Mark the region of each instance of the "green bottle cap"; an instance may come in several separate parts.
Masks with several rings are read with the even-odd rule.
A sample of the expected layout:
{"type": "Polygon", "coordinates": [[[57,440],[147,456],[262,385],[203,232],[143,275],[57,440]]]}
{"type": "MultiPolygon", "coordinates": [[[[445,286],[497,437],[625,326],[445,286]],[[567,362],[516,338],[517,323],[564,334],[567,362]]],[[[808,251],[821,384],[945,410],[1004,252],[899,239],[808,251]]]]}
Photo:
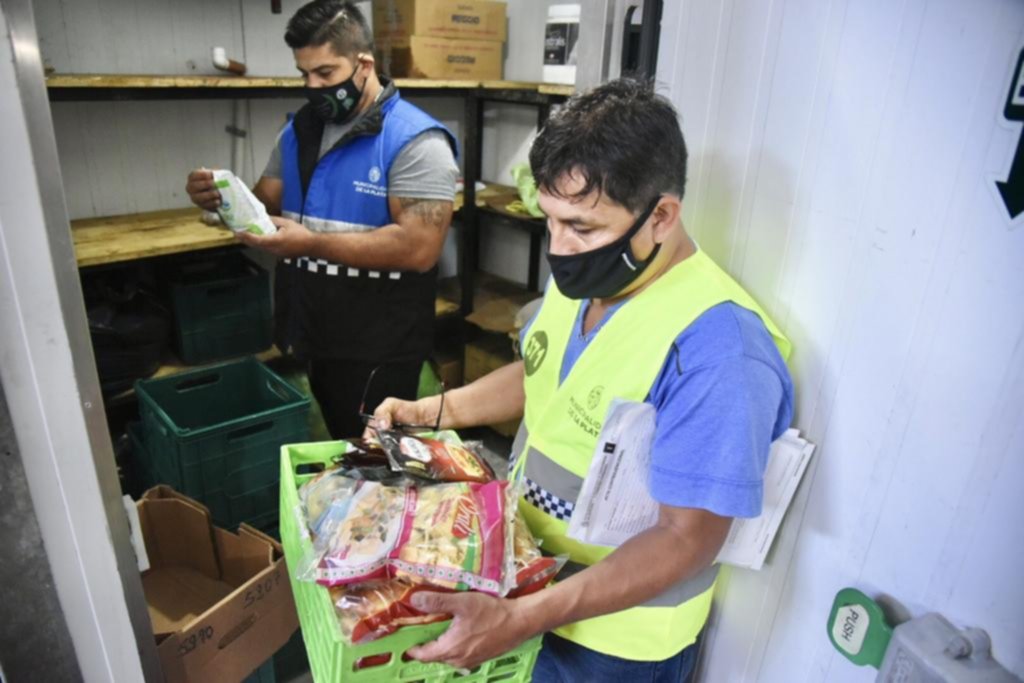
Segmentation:
{"type": "Polygon", "coordinates": [[[844,588],[836,595],[827,624],[828,635],[833,645],[848,659],[859,666],[870,665],[876,668],[880,667],[886,650],[892,637],[893,629],[886,622],[881,608],[877,603],[862,592],[853,588],[844,588]]]}

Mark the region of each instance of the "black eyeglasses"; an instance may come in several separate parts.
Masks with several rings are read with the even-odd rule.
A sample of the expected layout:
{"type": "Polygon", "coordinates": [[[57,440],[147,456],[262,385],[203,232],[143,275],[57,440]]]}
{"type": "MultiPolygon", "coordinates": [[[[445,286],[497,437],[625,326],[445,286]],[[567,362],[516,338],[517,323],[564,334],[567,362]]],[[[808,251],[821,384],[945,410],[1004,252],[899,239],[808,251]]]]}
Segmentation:
{"type": "MultiPolygon", "coordinates": [[[[444,381],[441,379],[440,407],[433,425],[421,425],[398,423],[393,423],[391,428],[407,433],[420,432],[439,432],[443,411],[446,387],[444,381]]],[[[371,371],[363,392],[359,408],[359,415],[363,422],[373,430],[377,431],[373,424],[374,416],[366,412],[366,402],[372,382],[380,366],[371,371]]],[[[439,376],[438,368],[432,361],[428,362],[435,375],[439,376]]]]}

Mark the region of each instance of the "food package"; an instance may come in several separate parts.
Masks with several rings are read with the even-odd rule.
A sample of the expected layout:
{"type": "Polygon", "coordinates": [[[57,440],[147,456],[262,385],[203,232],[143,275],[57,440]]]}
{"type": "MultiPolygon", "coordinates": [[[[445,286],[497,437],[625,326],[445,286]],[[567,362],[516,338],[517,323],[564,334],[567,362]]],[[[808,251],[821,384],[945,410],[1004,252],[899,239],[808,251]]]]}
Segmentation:
{"type": "Polygon", "coordinates": [[[259,235],[269,235],[275,233],[277,228],[271,221],[264,205],[233,172],[225,170],[213,170],[214,184],[221,196],[221,203],[217,210],[218,215],[227,227],[236,232],[248,232],[259,235]]]}
{"type": "Polygon", "coordinates": [[[411,581],[454,590],[476,590],[504,596],[516,580],[511,562],[514,504],[509,504],[508,482],[494,481],[483,484],[464,482],[417,487],[389,486],[367,480],[350,480],[353,484],[331,484],[333,479],[348,479],[335,475],[318,480],[319,487],[306,492],[306,515],[316,515],[310,522],[314,537],[312,551],[300,564],[297,577],[330,586],[350,584],[383,577],[404,576],[411,581]],[[334,488],[338,496],[327,503],[317,492],[334,488]]]}
{"type": "Polygon", "coordinates": [[[537,218],[541,218],[545,217],[544,211],[540,209],[538,200],[539,194],[530,166],[526,163],[521,163],[512,167],[510,171],[515,183],[519,194],[520,200],[526,212],[531,216],[537,218]]]}
{"type": "Polygon", "coordinates": [[[344,441],[350,446],[346,452],[333,459],[344,476],[356,479],[363,479],[385,483],[392,485],[402,485],[408,482],[403,473],[394,471],[387,455],[378,443],[355,438],[344,441]]]}
{"type": "Polygon", "coordinates": [[[329,586],[359,582],[388,576],[389,571],[389,557],[400,541],[403,529],[405,513],[410,497],[415,500],[415,490],[400,487],[386,486],[374,481],[355,480],[350,497],[341,495],[331,501],[318,520],[311,554],[301,560],[297,575],[300,579],[316,581],[329,586]]]}
{"type": "Polygon", "coordinates": [[[336,469],[323,471],[305,483],[299,490],[299,497],[308,526],[314,536],[322,535],[321,527],[328,518],[327,512],[332,509],[332,515],[336,517],[347,512],[347,508],[358,486],[358,481],[345,475],[345,471],[336,469]]]}
{"type": "Polygon", "coordinates": [[[426,624],[450,619],[451,615],[443,614],[426,615],[412,607],[410,599],[415,592],[438,589],[427,586],[418,585],[399,579],[389,579],[331,588],[331,595],[343,636],[350,644],[361,644],[389,635],[404,626],[426,624]]]}
{"type": "Polygon", "coordinates": [[[464,445],[441,439],[407,435],[397,430],[378,430],[376,434],[381,447],[386,454],[393,470],[418,478],[439,482],[467,482],[486,483],[495,479],[493,470],[483,457],[464,445]]]}
{"type": "MultiPolygon", "coordinates": [[[[430,584],[414,583],[404,577],[336,587],[330,589],[343,636],[352,644],[364,643],[389,635],[404,626],[432,623],[452,618],[447,614],[425,614],[412,606],[410,597],[418,591],[445,591],[430,584]]],[[[537,591],[547,585],[564,563],[564,558],[543,557],[521,514],[516,514],[514,546],[515,551],[516,585],[507,597],[521,597],[537,591]]]]}
{"type": "Polygon", "coordinates": [[[515,577],[514,586],[507,596],[512,598],[519,597],[536,592],[548,584],[562,567],[567,557],[550,557],[542,555],[540,548],[521,514],[517,510],[514,523],[513,540],[513,557],[515,577]]]}
{"type": "Polygon", "coordinates": [[[408,490],[415,493],[415,505],[407,506],[401,541],[393,552],[390,563],[395,576],[403,577],[415,583],[425,583],[452,590],[474,590],[500,596],[506,594],[514,580],[509,569],[512,552],[512,524],[516,507],[509,504],[506,481],[493,481],[485,484],[466,482],[443,484],[408,490]]]}

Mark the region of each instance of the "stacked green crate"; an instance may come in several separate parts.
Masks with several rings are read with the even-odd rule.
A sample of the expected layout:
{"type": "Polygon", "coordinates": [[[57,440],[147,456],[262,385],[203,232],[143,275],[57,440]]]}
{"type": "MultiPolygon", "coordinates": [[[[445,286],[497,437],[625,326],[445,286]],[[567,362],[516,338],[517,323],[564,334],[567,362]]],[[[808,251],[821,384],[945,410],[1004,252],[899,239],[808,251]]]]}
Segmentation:
{"type": "Polygon", "coordinates": [[[270,348],[273,326],[269,277],[268,272],[236,251],[231,253],[184,258],[171,264],[165,276],[170,285],[170,303],[174,314],[176,344],[179,356],[186,363],[195,364],[244,355],[270,348]]]}
{"type": "Polygon", "coordinates": [[[135,458],[149,483],[164,483],[208,506],[215,524],[230,530],[244,522],[271,533],[276,533],[279,485],[279,451],[282,444],[308,439],[309,399],[255,359],[251,358],[152,380],[136,382],[141,418],[141,451],[135,458]]]}

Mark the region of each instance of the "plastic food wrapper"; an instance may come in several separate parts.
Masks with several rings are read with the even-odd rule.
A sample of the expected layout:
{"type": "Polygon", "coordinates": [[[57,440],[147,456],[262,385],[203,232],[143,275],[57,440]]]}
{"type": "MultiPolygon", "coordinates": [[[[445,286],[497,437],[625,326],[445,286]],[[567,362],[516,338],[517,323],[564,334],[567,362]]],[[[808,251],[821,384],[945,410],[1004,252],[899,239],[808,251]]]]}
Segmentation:
{"type": "Polygon", "coordinates": [[[451,619],[451,615],[443,614],[427,615],[412,607],[410,599],[414,592],[437,589],[429,586],[415,585],[400,579],[380,580],[361,584],[331,588],[331,595],[343,636],[350,643],[359,644],[375,640],[390,634],[404,626],[427,624],[451,619]]]}
{"type": "Polygon", "coordinates": [[[378,443],[366,441],[359,439],[349,439],[344,442],[348,445],[348,450],[333,459],[342,473],[346,476],[357,479],[363,479],[395,485],[400,485],[406,482],[404,475],[393,470],[388,456],[378,443]]]}
{"type": "Polygon", "coordinates": [[[551,557],[542,555],[540,548],[521,514],[517,511],[514,522],[513,547],[515,583],[507,597],[520,597],[536,592],[548,584],[562,568],[567,560],[566,556],[551,557]]]}
{"type": "Polygon", "coordinates": [[[316,537],[322,535],[321,527],[328,517],[327,513],[333,506],[332,515],[344,514],[358,486],[358,481],[345,475],[345,471],[336,469],[323,471],[305,483],[299,490],[299,499],[310,530],[316,537]]]}
{"type": "Polygon", "coordinates": [[[464,482],[432,485],[419,488],[389,486],[361,479],[335,485],[331,480],[348,478],[334,474],[322,477],[305,492],[306,510],[314,534],[312,552],[300,562],[297,577],[330,586],[358,583],[371,579],[402,576],[413,582],[454,590],[477,590],[496,595],[505,595],[516,581],[512,563],[514,505],[509,504],[508,481],[494,481],[483,484],[464,482]],[[336,490],[337,496],[328,502],[319,492],[336,490]]]}
{"type": "Polygon", "coordinates": [[[405,514],[410,499],[415,500],[415,490],[383,485],[375,481],[355,480],[351,496],[339,495],[330,502],[317,521],[312,553],[301,561],[297,573],[298,578],[331,586],[387,577],[389,571],[389,556],[398,545],[402,534],[405,514]]]}
{"type": "Polygon", "coordinates": [[[392,469],[417,478],[440,482],[467,482],[486,483],[495,480],[494,471],[483,457],[465,445],[441,439],[407,435],[395,430],[381,430],[376,432],[380,446],[386,454],[392,469]]]}
{"type": "MultiPolygon", "coordinates": [[[[364,643],[392,634],[401,627],[442,621],[452,618],[447,614],[425,614],[412,606],[410,598],[415,592],[444,590],[429,584],[416,584],[404,578],[398,578],[337,587],[330,589],[343,636],[352,644],[364,643]]],[[[565,558],[542,557],[536,542],[521,516],[516,514],[514,543],[517,584],[507,597],[521,597],[540,590],[547,585],[564,563],[565,558]]]]}
{"type": "Polygon", "coordinates": [[[519,194],[520,199],[525,209],[531,216],[538,217],[544,217],[545,215],[539,206],[538,195],[538,190],[531,170],[529,164],[525,163],[521,163],[511,167],[511,172],[519,194]]]}
{"type": "Polygon", "coordinates": [[[408,489],[415,494],[415,504],[407,506],[401,541],[392,554],[391,565],[396,576],[404,577],[415,583],[425,583],[453,590],[475,590],[499,596],[507,593],[514,578],[510,574],[507,560],[512,557],[512,524],[515,507],[508,505],[508,481],[493,481],[483,484],[462,482],[408,489]]]}
{"type": "Polygon", "coordinates": [[[214,184],[221,194],[221,204],[216,211],[227,227],[236,232],[248,232],[259,235],[273,235],[277,230],[276,226],[272,223],[264,205],[233,172],[225,170],[213,170],[214,184]]]}

